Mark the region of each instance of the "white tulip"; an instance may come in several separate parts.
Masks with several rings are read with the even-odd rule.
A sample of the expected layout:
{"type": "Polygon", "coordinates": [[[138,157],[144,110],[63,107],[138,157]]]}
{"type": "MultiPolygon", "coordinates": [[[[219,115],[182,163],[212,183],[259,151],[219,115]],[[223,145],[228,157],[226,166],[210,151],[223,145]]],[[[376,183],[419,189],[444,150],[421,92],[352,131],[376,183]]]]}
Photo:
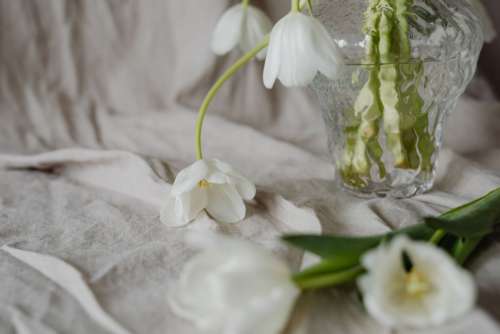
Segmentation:
{"type": "Polygon", "coordinates": [[[217,221],[225,223],[235,223],[244,219],[246,212],[246,207],[244,201],[253,199],[256,193],[255,185],[237,172],[229,165],[217,159],[210,160],[199,160],[183,170],[178,174],[172,187],[170,195],[161,211],[161,221],[170,226],[182,226],[194,220],[204,209],[217,221]]]}
{"type": "MultiPolygon", "coordinates": [[[[213,36],[211,46],[214,53],[218,55],[222,55],[226,54],[238,45],[243,52],[247,52],[256,47],[271,30],[272,23],[268,16],[261,10],[251,5],[237,4],[226,11],[222,16],[216,26],[213,36]]],[[[266,52],[266,48],[257,55],[258,60],[265,60],[266,52]]]]}
{"type": "Polygon", "coordinates": [[[387,245],[383,245],[377,249],[368,253],[363,257],[362,262],[368,273],[359,279],[358,284],[363,294],[364,302],[369,313],[381,323],[391,327],[408,327],[419,328],[440,325],[447,321],[460,316],[472,309],[476,298],[476,288],[472,276],[458,265],[446,252],[430,244],[421,242],[415,242],[405,237],[399,237],[387,245]],[[414,266],[409,271],[404,269],[403,258],[405,252],[414,266]]]}
{"type": "Polygon", "coordinates": [[[297,12],[291,12],[276,24],[271,33],[269,46],[264,69],[264,85],[270,89],[278,78],[286,87],[305,86],[311,83],[318,71],[322,73],[330,79],[334,79],[338,70],[338,66],[343,62],[341,54],[335,42],[326,29],[316,18],[297,12]]]}
{"type": "Polygon", "coordinates": [[[174,313],[192,322],[204,333],[231,334],[278,334],[285,326],[300,292],[291,279],[291,272],[285,263],[271,253],[249,242],[218,236],[211,236],[209,242],[202,245],[203,251],[197,254],[186,263],[176,284],[171,290],[169,297],[169,303],[174,313]]]}

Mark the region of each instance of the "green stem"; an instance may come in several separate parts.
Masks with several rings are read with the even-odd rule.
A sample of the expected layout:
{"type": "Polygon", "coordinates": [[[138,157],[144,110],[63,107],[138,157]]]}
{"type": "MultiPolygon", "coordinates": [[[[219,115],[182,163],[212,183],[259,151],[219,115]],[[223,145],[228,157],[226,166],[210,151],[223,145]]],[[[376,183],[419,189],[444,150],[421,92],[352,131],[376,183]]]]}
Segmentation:
{"type": "Polygon", "coordinates": [[[337,286],[343,284],[350,282],[360,275],[365,272],[364,268],[360,266],[356,266],[349,269],[341,271],[323,275],[310,277],[301,277],[299,273],[293,276],[294,283],[303,290],[317,289],[337,286]]]}
{"type": "Polygon", "coordinates": [[[216,82],[212,87],[205,98],[199,110],[198,118],[196,124],[195,136],[196,146],[196,156],[198,160],[203,159],[202,140],[202,129],[205,116],[209,106],[224,83],[229,79],[240,69],[255,57],[260,52],[268,46],[269,42],[269,35],[267,35],[260,44],[243,56],[226,71],[216,82]]]}
{"type": "Polygon", "coordinates": [[[457,240],[453,250],[453,255],[457,262],[461,265],[463,265],[478,246],[482,240],[482,236],[477,238],[472,238],[464,240],[461,239],[457,240]]]}
{"type": "Polygon", "coordinates": [[[432,236],[429,242],[437,246],[440,242],[446,235],[446,233],[444,230],[440,229],[438,230],[436,230],[434,234],[432,236]]]}
{"type": "Polygon", "coordinates": [[[297,12],[301,9],[300,2],[299,0],[291,0],[291,8],[292,12],[297,12]]]}
{"type": "Polygon", "coordinates": [[[250,0],[242,0],[242,3],[243,7],[247,8],[250,2],[250,0]]]}

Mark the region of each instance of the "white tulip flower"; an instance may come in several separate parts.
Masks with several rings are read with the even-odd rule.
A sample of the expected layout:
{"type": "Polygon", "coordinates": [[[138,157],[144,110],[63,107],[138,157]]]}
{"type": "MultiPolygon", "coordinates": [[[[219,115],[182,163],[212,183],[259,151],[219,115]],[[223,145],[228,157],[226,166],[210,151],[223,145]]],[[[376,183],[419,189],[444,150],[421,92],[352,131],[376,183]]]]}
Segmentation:
{"type": "Polygon", "coordinates": [[[174,313],[192,322],[204,333],[229,334],[279,334],[285,326],[296,301],[300,293],[300,289],[293,283],[290,270],[284,262],[269,252],[249,242],[218,236],[211,236],[209,242],[201,245],[203,250],[188,261],[181,272],[178,282],[171,290],[169,297],[169,303],[174,313]]]}
{"type": "MultiPolygon", "coordinates": [[[[243,52],[247,52],[256,47],[271,30],[272,23],[269,17],[261,10],[251,5],[237,4],[226,11],[219,20],[214,31],[211,45],[213,52],[218,55],[222,55],[226,54],[238,45],[243,52]]],[[[257,55],[258,60],[264,60],[266,56],[266,48],[257,55]]]]}
{"type": "Polygon", "coordinates": [[[324,26],[316,18],[297,12],[292,11],[283,18],[276,24],[271,32],[269,45],[264,70],[264,85],[270,90],[278,78],[286,87],[303,86],[310,84],[319,71],[329,78],[334,80],[339,66],[343,62],[340,50],[324,26]]]}
{"type": "Polygon", "coordinates": [[[225,223],[235,223],[244,219],[246,212],[246,207],[244,201],[253,199],[256,193],[255,185],[237,172],[229,165],[217,159],[210,160],[199,160],[183,170],[178,174],[172,187],[170,195],[161,211],[161,221],[170,226],[181,226],[187,224],[196,218],[201,211],[205,210],[217,221],[225,223]]]}
{"type": "Polygon", "coordinates": [[[440,325],[447,321],[460,316],[471,310],[476,300],[476,287],[472,276],[458,265],[445,251],[430,244],[422,242],[415,242],[405,237],[398,237],[389,244],[380,247],[368,253],[362,258],[362,262],[368,272],[357,281],[363,295],[365,305],[369,313],[377,320],[383,324],[392,327],[407,327],[420,328],[440,325]],[[411,261],[412,267],[406,268],[403,259],[405,255],[411,261]]]}

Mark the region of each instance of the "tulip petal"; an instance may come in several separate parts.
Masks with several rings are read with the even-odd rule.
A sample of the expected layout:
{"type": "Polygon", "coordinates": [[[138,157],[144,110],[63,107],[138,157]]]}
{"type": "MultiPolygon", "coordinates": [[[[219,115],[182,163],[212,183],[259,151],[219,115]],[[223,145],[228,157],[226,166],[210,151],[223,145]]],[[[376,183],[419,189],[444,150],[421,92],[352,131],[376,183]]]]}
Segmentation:
{"type": "Polygon", "coordinates": [[[207,181],[214,184],[222,184],[229,183],[229,178],[227,174],[233,172],[233,168],[228,164],[221,161],[217,159],[212,159],[207,161],[208,170],[208,174],[206,178],[207,181]]]}
{"type": "Polygon", "coordinates": [[[188,167],[179,172],[172,187],[171,193],[174,197],[190,191],[197,186],[200,181],[204,179],[207,175],[209,170],[207,163],[203,160],[199,160],[194,163],[188,167]]]}
{"type": "MultiPolygon", "coordinates": [[[[252,303],[240,312],[239,312],[228,322],[228,333],[234,333],[247,334],[260,333],[264,334],[281,333],[285,328],[296,300],[301,292],[292,283],[284,284],[288,278],[282,278],[280,287],[277,279],[275,282],[263,283],[276,286],[275,288],[269,291],[260,299],[254,298],[252,303]]],[[[236,298],[240,289],[235,289],[236,298]]]]}
{"type": "Polygon", "coordinates": [[[176,197],[169,196],[161,209],[160,214],[160,221],[164,224],[169,227],[180,227],[185,225],[189,223],[180,218],[176,215],[175,205],[176,203],[176,197]]]}
{"type": "Polygon", "coordinates": [[[247,179],[243,177],[239,176],[232,176],[230,179],[230,183],[234,185],[240,196],[245,200],[251,200],[255,197],[256,193],[256,188],[254,184],[247,179]]]}
{"type": "MultiPolygon", "coordinates": [[[[253,6],[248,6],[247,10],[247,14],[244,18],[243,22],[243,28],[240,43],[240,47],[243,52],[247,52],[251,50],[257,46],[261,42],[265,36],[272,28],[272,23],[268,16],[261,10],[253,6]]],[[[266,58],[267,48],[257,54],[257,59],[262,60],[266,58]]]]}
{"type": "Polygon", "coordinates": [[[190,222],[195,219],[202,210],[206,208],[207,202],[207,190],[197,187],[188,193],[186,193],[181,195],[176,198],[175,209],[177,219],[186,224],[190,222]]]}
{"type": "Polygon", "coordinates": [[[213,52],[218,55],[222,55],[226,54],[234,48],[238,43],[241,37],[243,24],[243,20],[245,12],[244,8],[241,4],[237,4],[226,11],[219,20],[215,28],[212,39],[211,46],[213,52]]]}
{"type": "Polygon", "coordinates": [[[296,87],[305,86],[311,83],[315,76],[318,70],[316,62],[316,45],[314,45],[316,31],[314,29],[313,18],[300,13],[291,13],[286,19],[287,27],[283,34],[283,39],[282,43],[286,57],[283,57],[280,70],[279,78],[285,87],[296,87]]]}
{"type": "Polygon", "coordinates": [[[444,250],[423,242],[415,242],[405,237],[399,237],[390,243],[370,252],[362,258],[362,262],[368,272],[365,276],[361,277],[358,282],[366,308],[373,317],[385,325],[393,327],[412,327],[419,328],[439,325],[447,321],[460,316],[472,309],[476,296],[476,290],[472,276],[458,265],[444,250]],[[423,284],[424,290],[414,293],[408,292],[409,285],[407,269],[403,265],[402,257],[403,251],[408,255],[412,263],[411,272],[417,274],[417,284],[423,284]]]}
{"type": "Polygon", "coordinates": [[[180,316],[193,322],[200,329],[209,332],[213,332],[220,328],[219,324],[224,322],[225,314],[217,313],[218,309],[214,307],[214,303],[221,297],[217,291],[224,290],[224,286],[218,286],[217,281],[210,285],[208,290],[206,283],[210,281],[209,277],[215,277],[214,270],[221,261],[221,254],[217,252],[207,252],[198,254],[187,262],[182,271],[177,285],[169,295],[169,304],[173,311],[180,316]]]}
{"type": "Polygon", "coordinates": [[[300,292],[291,280],[291,273],[286,263],[271,253],[251,243],[236,239],[231,239],[217,235],[208,236],[205,234],[194,237],[188,233],[189,240],[194,241],[197,248],[201,245],[202,251],[187,262],[182,271],[178,283],[169,295],[170,306],[175,313],[195,323],[202,332],[207,333],[273,334],[281,331],[286,324],[292,308],[300,292]]]}
{"type": "Polygon", "coordinates": [[[207,189],[208,197],[208,202],[206,208],[209,214],[217,221],[225,223],[236,223],[244,219],[246,212],[246,207],[236,188],[232,185],[221,185],[213,184],[207,189]]]}
{"type": "Polygon", "coordinates": [[[275,25],[271,32],[267,55],[264,67],[263,81],[266,88],[271,89],[279,75],[282,52],[282,38],[284,26],[283,18],[275,25]]]}
{"type": "Polygon", "coordinates": [[[332,80],[336,77],[338,70],[339,65],[343,63],[343,58],[341,53],[337,45],[328,32],[324,26],[317,19],[313,18],[316,34],[316,40],[315,44],[317,48],[316,58],[319,71],[332,80]]]}

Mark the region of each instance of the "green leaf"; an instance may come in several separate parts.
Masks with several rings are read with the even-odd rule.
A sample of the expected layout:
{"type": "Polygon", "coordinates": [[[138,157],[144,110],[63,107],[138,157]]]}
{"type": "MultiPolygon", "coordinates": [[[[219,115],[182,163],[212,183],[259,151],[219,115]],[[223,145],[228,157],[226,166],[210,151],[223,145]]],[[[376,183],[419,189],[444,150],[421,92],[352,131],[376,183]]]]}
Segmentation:
{"type": "Polygon", "coordinates": [[[317,255],[324,259],[328,259],[330,265],[335,267],[338,269],[348,268],[358,263],[361,255],[368,250],[374,248],[383,240],[384,236],[364,237],[359,238],[353,237],[309,235],[294,235],[289,236],[284,236],[283,240],[295,246],[308,251],[317,255]]]}
{"type": "Polygon", "coordinates": [[[487,235],[493,232],[495,225],[500,224],[500,187],[483,197],[448,212],[438,218],[429,217],[424,220],[429,227],[436,229],[441,229],[449,233],[459,237],[470,238],[475,238],[487,235]]]}
{"type": "Polygon", "coordinates": [[[420,224],[388,233],[384,235],[379,235],[368,237],[327,236],[315,235],[294,235],[284,236],[283,240],[297,247],[315,254],[328,261],[324,265],[336,270],[344,269],[352,266],[358,264],[361,256],[367,251],[377,246],[385,240],[389,240],[395,236],[404,234],[413,239],[420,240],[426,240],[432,236],[434,230],[424,224],[420,224]]]}

